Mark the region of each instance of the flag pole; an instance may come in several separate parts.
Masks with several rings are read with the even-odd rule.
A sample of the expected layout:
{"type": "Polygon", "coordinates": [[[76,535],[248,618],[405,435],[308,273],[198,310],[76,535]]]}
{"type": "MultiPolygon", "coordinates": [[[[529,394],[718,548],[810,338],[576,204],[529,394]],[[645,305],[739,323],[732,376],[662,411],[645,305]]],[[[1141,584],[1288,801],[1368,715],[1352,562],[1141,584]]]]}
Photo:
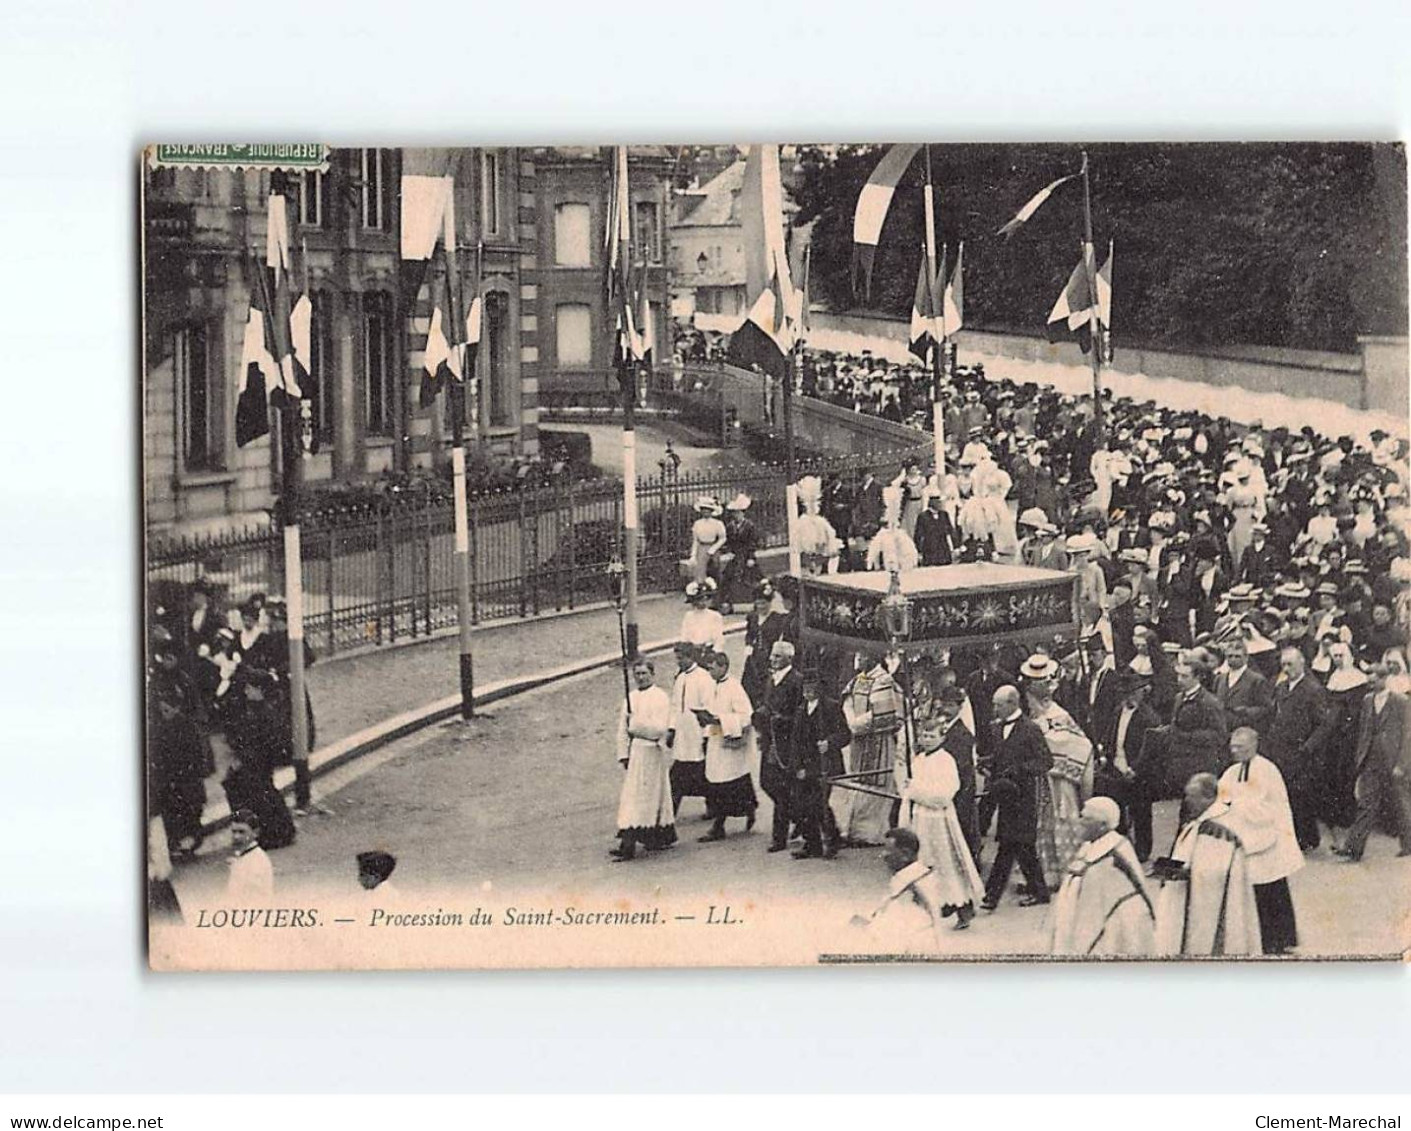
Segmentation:
{"type": "MultiPolygon", "coordinates": [[[[443,215],[443,250],[449,309],[444,316],[452,320],[454,349],[459,353],[460,380],[452,370],[448,399],[452,424],[452,464],[454,519],[454,559],[457,593],[459,659],[459,678],[462,720],[475,718],[471,588],[470,582],[468,501],[464,421],[467,401],[466,390],[472,375],[466,371],[467,350],[464,340],[465,308],[455,247],[456,234],[452,207],[454,182],[446,190],[452,194],[443,215]]],[[[477,263],[476,289],[478,296],[479,276],[477,263]]]]}
{"type": "MultiPolygon", "coordinates": [[[[276,361],[285,389],[277,417],[280,428],[278,439],[283,458],[281,504],[287,625],[292,758],[295,775],[295,810],[306,813],[312,806],[304,656],[304,638],[299,496],[302,476],[302,444],[299,400],[288,395],[287,381],[293,366],[293,356],[284,356],[282,343],[276,361]]],[[[289,311],[271,302],[266,267],[260,267],[257,274],[272,321],[283,316],[287,335],[289,311]]],[[[275,288],[277,292],[281,266],[275,265],[275,288]]]]}
{"type": "MultiPolygon", "coordinates": [[[[932,414],[935,473],[939,489],[945,474],[944,412],[942,399],[943,359],[945,344],[944,304],[942,299],[941,318],[942,341],[937,343],[932,334],[932,414]]],[[[925,212],[926,268],[930,282],[931,302],[935,302],[935,288],[938,283],[944,288],[944,281],[938,279],[936,268],[937,247],[930,143],[925,144],[925,180],[923,195],[925,212]]]]}
{"type": "Polygon", "coordinates": [[[1082,154],[1082,173],[1084,196],[1084,243],[1083,254],[1091,306],[1090,325],[1090,358],[1092,370],[1094,406],[1094,420],[1100,445],[1105,447],[1104,415],[1102,401],[1101,355],[1102,351],[1102,328],[1098,310],[1098,295],[1091,204],[1088,152],[1084,150],[1082,154]]]}
{"type": "MultiPolygon", "coordinates": [[[[621,350],[616,349],[617,326],[613,311],[609,311],[608,322],[613,338],[623,412],[623,502],[625,581],[625,610],[623,643],[627,660],[634,660],[638,654],[639,628],[637,605],[638,571],[638,526],[636,481],[635,412],[637,393],[637,377],[627,321],[631,303],[629,290],[619,305],[624,319],[622,330],[624,337],[621,350]]],[[[630,230],[622,231],[621,217],[629,208],[629,186],[626,146],[618,146],[614,177],[614,215],[611,223],[617,226],[619,237],[618,254],[625,266],[630,247],[630,230]]]]}

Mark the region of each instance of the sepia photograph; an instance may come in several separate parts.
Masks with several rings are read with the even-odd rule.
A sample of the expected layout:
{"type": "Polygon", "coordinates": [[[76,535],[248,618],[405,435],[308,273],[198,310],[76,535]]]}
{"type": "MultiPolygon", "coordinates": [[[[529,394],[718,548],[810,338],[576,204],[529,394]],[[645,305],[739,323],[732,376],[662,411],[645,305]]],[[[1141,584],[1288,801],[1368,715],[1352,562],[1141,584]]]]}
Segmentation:
{"type": "Polygon", "coordinates": [[[1411,549],[1406,148],[1394,142],[1004,142],[346,147],[318,143],[150,145],[140,153],[141,667],[131,682],[142,703],[147,960],[154,971],[855,965],[889,963],[1405,960],[1411,950],[1411,549]]]}

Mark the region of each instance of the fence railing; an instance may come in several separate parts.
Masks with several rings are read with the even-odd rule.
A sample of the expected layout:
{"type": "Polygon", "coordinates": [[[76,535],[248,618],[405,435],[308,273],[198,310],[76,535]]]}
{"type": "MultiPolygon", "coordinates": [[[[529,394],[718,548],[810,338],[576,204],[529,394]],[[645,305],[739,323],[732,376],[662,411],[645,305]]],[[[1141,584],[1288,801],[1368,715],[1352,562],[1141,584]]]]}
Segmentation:
{"type": "MultiPolygon", "coordinates": [[[[309,644],[324,655],[430,635],[457,623],[453,513],[450,503],[413,498],[371,506],[316,512],[304,518],[301,529],[305,632],[309,644]]],[[[477,495],[468,500],[472,622],[531,616],[603,601],[611,597],[606,565],[622,551],[622,484],[613,479],[477,495]]],[[[725,501],[742,491],[753,499],[749,514],[759,530],[763,548],[786,546],[785,474],[778,464],[764,463],[692,472],[664,471],[638,480],[640,528],[639,588],[644,592],[667,592],[681,585],[679,563],[690,549],[695,498],[709,494],[725,501]]],[[[239,602],[255,592],[285,592],[282,535],[273,524],[265,528],[201,537],[151,538],[146,552],[149,600],[173,608],[184,608],[189,587],[200,580],[223,591],[226,601],[239,602]]],[[[722,392],[705,379],[652,389],[662,408],[724,422],[722,392]]],[[[876,462],[873,456],[839,455],[800,461],[799,471],[850,477],[876,462]]],[[[927,449],[920,444],[888,454],[897,463],[927,449]]]]}

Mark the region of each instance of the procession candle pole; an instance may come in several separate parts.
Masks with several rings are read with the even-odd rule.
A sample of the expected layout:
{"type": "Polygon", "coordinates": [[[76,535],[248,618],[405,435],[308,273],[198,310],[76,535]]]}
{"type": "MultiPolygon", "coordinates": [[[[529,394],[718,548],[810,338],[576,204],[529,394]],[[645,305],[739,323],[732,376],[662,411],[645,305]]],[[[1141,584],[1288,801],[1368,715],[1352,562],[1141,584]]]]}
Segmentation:
{"type": "Polygon", "coordinates": [[[623,638],[625,662],[635,658],[638,650],[639,630],[637,607],[638,563],[638,511],[636,489],[635,436],[636,373],[629,350],[625,350],[617,368],[623,407],[623,458],[625,591],[624,596],[625,629],[623,638]]]}
{"type": "Polygon", "coordinates": [[[795,447],[792,414],[793,388],[799,365],[801,341],[795,343],[788,354],[783,396],[783,408],[785,439],[786,507],[786,520],[788,540],[788,568],[791,575],[798,578],[801,574],[801,556],[799,540],[799,525],[795,447]]]}
{"type": "Polygon", "coordinates": [[[1105,446],[1105,436],[1101,373],[1102,329],[1099,314],[1097,281],[1092,218],[1088,153],[1085,149],[1082,154],[1082,169],[1084,204],[1084,237],[1083,256],[1089,289],[1090,309],[1090,358],[1092,370],[1094,406],[1094,418],[1100,446],[1105,446]]]}
{"type": "MultiPolygon", "coordinates": [[[[931,354],[933,375],[933,456],[938,489],[942,482],[945,472],[944,435],[944,412],[942,399],[943,361],[945,332],[944,325],[944,309],[942,304],[941,323],[942,341],[936,343],[934,333],[931,354]]],[[[934,289],[938,280],[936,269],[937,248],[930,143],[925,146],[925,183],[923,188],[927,271],[935,302],[934,289]]]]}
{"type": "MultiPolygon", "coordinates": [[[[461,716],[464,721],[474,718],[474,678],[469,546],[468,498],[466,474],[465,425],[467,387],[473,376],[466,370],[467,352],[463,338],[465,327],[464,304],[455,252],[455,229],[453,212],[449,205],[444,212],[443,231],[443,247],[450,309],[445,315],[453,321],[453,346],[459,353],[460,380],[456,380],[453,372],[448,396],[452,427],[452,461],[454,524],[454,558],[457,593],[459,659],[459,680],[461,696],[461,716]]],[[[479,277],[477,269],[476,286],[478,295],[479,277]]]]}

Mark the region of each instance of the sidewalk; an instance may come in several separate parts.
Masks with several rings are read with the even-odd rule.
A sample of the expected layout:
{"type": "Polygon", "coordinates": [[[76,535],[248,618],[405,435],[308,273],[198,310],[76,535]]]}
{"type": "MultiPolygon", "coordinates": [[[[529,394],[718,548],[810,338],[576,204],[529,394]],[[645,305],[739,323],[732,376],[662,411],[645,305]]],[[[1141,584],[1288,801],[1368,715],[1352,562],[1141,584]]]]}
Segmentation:
{"type": "MultiPolygon", "coordinates": [[[[320,662],[308,670],[308,686],[316,718],[316,748],[326,747],[378,723],[459,692],[459,637],[454,633],[439,638],[320,662]]],[[[475,629],[473,637],[475,683],[478,687],[527,676],[620,648],[616,610],[602,608],[507,622],[475,629]]],[[[640,636],[642,642],[674,638],[686,607],[679,595],[647,596],[638,601],[640,636]]]]}

